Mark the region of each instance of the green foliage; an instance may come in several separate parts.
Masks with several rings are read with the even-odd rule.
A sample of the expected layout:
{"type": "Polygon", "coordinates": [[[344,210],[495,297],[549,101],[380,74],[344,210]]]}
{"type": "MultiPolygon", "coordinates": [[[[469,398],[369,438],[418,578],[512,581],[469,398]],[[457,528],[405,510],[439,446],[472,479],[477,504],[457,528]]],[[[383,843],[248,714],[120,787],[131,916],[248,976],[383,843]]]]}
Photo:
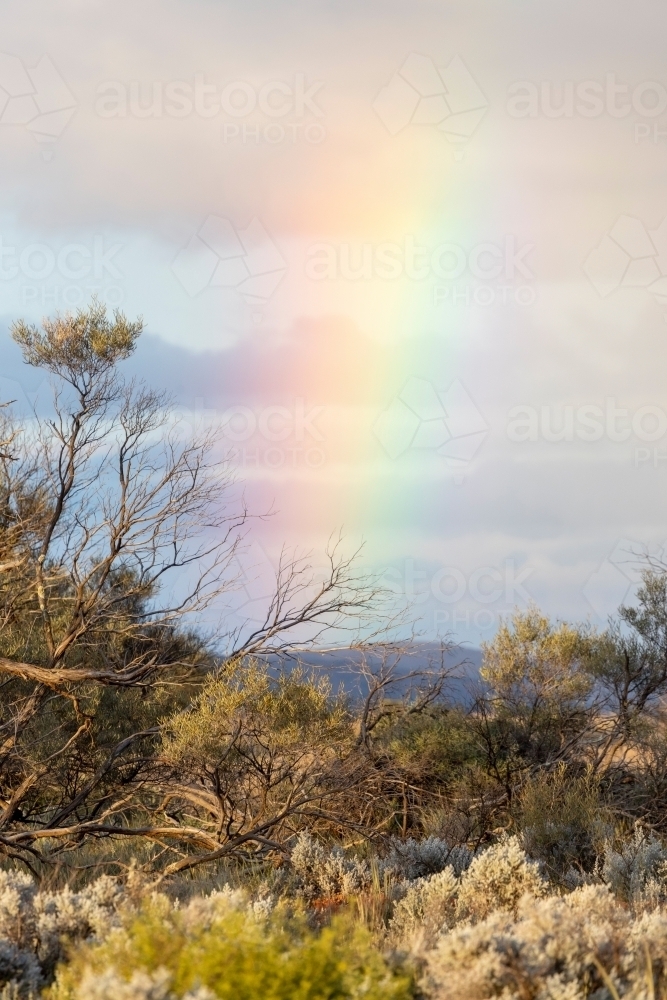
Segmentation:
{"type": "Polygon", "coordinates": [[[85,984],[113,969],[116,975],[116,987],[141,973],[155,977],[161,973],[173,997],[180,998],[202,987],[223,1000],[343,1000],[359,997],[368,1000],[405,1000],[413,995],[410,975],[387,964],[364,929],[345,918],[338,918],[318,933],[310,929],[303,917],[279,911],[264,920],[234,906],[223,894],[213,912],[200,919],[190,911],[173,909],[164,898],[150,900],[122,931],[112,933],[104,943],[85,946],[73,955],[70,964],[61,969],[49,1000],[74,1000],[86,997],[85,984]]]}
{"type": "Polygon", "coordinates": [[[514,822],[530,855],[543,863],[549,876],[560,883],[574,872],[588,872],[592,871],[614,826],[613,813],[606,804],[593,774],[588,771],[578,774],[569,773],[567,767],[562,764],[549,773],[540,772],[528,781],[521,791],[514,808],[514,822]]]}
{"type": "Polygon", "coordinates": [[[488,770],[504,788],[509,800],[529,768],[558,761],[565,745],[571,748],[570,759],[575,758],[591,724],[593,680],[587,668],[591,650],[596,640],[594,633],[586,627],[559,623],[555,625],[534,607],[525,612],[517,611],[508,622],[503,620],[492,642],[482,644],[483,656],[481,676],[488,686],[488,692],[478,700],[478,708],[473,724],[486,748],[488,770]]]}
{"type": "Polygon", "coordinates": [[[468,769],[473,768],[482,761],[483,756],[465,714],[460,710],[442,706],[426,713],[407,715],[385,720],[378,733],[378,747],[384,750],[394,765],[412,778],[447,787],[452,787],[460,782],[468,769]]]}
{"type": "Polygon", "coordinates": [[[584,629],[563,623],[555,625],[534,607],[525,612],[517,611],[508,622],[502,622],[492,642],[482,644],[484,657],[481,675],[490,687],[500,709],[520,714],[539,712],[565,715],[581,709],[591,689],[591,679],[582,667],[590,647],[591,637],[584,629]]]}
{"type": "Polygon", "coordinates": [[[618,716],[626,736],[643,723],[642,714],[647,707],[655,704],[657,698],[667,690],[667,575],[649,569],[643,575],[643,585],[638,589],[636,607],[620,607],[618,620],[600,637],[591,654],[589,669],[607,695],[608,706],[618,716]]]}
{"type": "Polygon", "coordinates": [[[257,662],[233,661],[205,681],[203,688],[186,710],[165,719],[164,757],[173,764],[196,769],[217,768],[224,754],[227,770],[250,757],[285,758],[302,757],[306,745],[310,753],[334,747],[351,735],[351,719],[344,700],[332,698],[330,686],[325,679],[310,678],[298,669],[273,676],[266,665],[257,662]]]}
{"type": "Polygon", "coordinates": [[[130,356],[135,348],[137,340],[143,328],[143,320],[130,321],[116,309],[112,321],[107,316],[105,306],[95,299],[87,309],[80,309],[74,314],[57,315],[54,319],[44,319],[41,332],[37,327],[20,320],[12,325],[12,336],[21,348],[27,364],[37,367],[43,367],[77,385],[81,384],[82,379],[90,383],[96,376],[112,368],[120,361],[130,356]]]}

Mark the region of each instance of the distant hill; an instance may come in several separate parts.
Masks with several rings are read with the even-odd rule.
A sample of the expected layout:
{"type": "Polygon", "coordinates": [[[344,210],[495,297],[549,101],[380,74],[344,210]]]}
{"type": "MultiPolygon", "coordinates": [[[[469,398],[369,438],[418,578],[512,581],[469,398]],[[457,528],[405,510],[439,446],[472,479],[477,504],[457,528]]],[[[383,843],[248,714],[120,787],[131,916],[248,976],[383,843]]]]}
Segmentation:
{"type": "MultiPolygon", "coordinates": [[[[363,695],[365,688],[356,668],[362,656],[357,650],[341,648],[322,652],[315,650],[301,654],[299,658],[301,663],[325,674],[330,680],[335,691],[341,688],[352,697],[363,695]]],[[[456,647],[445,654],[445,665],[453,671],[444,691],[448,699],[462,705],[469,705],[472,700],[471,691],[479,677],[482,655],[480,649],[472,647],[456,647]]],[[[415,670],[438,664],[440,657],[440,646],[436,643],[419,643],[414,646],[411,654],[403,657],[397,664],[397,675],[405,675],[415,670]]],[[[402,689],[399,683],[393,690],[396,694],[402,689]]],[[[380,666],[380,654],[377,655],[375,665],[380,666]]],[[[369,660],[373,666],[373,655],[369,660]]]]}

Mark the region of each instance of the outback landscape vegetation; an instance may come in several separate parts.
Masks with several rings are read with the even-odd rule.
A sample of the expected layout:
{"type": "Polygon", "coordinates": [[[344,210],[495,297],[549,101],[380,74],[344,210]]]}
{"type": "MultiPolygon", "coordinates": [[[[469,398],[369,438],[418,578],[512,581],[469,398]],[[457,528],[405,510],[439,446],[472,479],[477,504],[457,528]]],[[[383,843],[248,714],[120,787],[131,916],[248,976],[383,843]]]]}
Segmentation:
{"type": "Polygon", "coordinates": [[[380,581],[362,574],[342,538],[333,538],[325,576],[312,572],[308,557],[285,552],[263,622],[244,626],[224,610],[238,583],[234,559],[253,525],[213,427],[199,436],[173,422],[168,396],[123,374],[143,325],[93,301],[86,309],[52,316],[39,327],[17,320],[11,329],[26,364],[44,370],[52,390],[49,410],[20,420],[2,400],[0,547],[0,978],[4,998],[42,996],[57,1000],[208,1000],[216,998],[392,998],[561,1000],[663,997],[667,986],[667,571],[647,558],[635,604],[621,607],[606,629],[548,619],[536,606],[514,612],[483,647],[481,669],[456,680],[448,645],[425,647],[388,602],[380,581]],[[349,682],[337,689],[310,653],[332,646],[348,660],[349,682]]]}

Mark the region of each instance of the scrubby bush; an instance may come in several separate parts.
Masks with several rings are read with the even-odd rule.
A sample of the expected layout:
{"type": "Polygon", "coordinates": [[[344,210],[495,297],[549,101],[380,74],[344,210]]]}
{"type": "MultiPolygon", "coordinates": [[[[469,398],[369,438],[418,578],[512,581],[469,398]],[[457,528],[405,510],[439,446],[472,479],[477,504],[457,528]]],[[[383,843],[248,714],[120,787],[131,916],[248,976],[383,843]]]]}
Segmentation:
{"type": "MultiPolygon", "coordinates": [[[[516,916],[507,910],[497,910],[476,924],[465,923],[442,935],[437,946],[428,956],[428,982],[430,993],[439,1000],[485,1000],[501,996],[506,1000],[576,1000],[596,993],[601,998],[610,996],[606,987],[611,980],[620,993],[626,992],[645,970],[635,953],[637,934],[633,935],[632,918],[604,886],[581,888],[564,897],[554,895],[544,898],[525,896],[517,906],[516,916]]],[[[667,920],[653,924],[653,954],[662,956],[667,942],[667,920]]]]}
{"type": "Polygon", "coordinates": [[[307,832],[302,832],[298,837],[290,858],[292,869],[296,877],[299,893],[307,900],[325,897],[348,896],[354,893],[358,893],[370,887],[372,880],[371,868],[365,860],[353,857],[347,857],[342,849],[336,848],[328,851],[307,832]]]}
{"type": "Polygon", "coordinates": [[[454,921],[456,897],[459,887],[459,881],[452,867],[447,867],[443,871],[414,881],[395,905],[389,928],[394,940],[406,942],[418,933],[422,938],[422,946],[427,947],[432,944],[440,931],[454,921]]]}
{"type": "Polygon", "coordinates": [[[346,998],[405,1000],[415,995],[415,976],[425,1000],[648,1000],[667,996],[667,910],[663,888],[667,881],[667,852],[656,836],[636,827],[632,841],[606,845],[603,863],[570,892],[564,879],[551,886],[516,836],[506,836],[475,855],[451,852],[442,840],[394,842],[387,856],[367,859],[327,846],[304,833],[298,836],[289,865],[252,881],[254,892],[227,885],[206,895],[180,881],[169,883],[171,895],[125,890],[106,877],[81,890],[40,891],[33,879],[15,871],[0,872],[0,984],[3,1000],[19,1000],[46,988],[45,1000],[256,1000],[336,1000],[346,998]],[[460,864],[409,879],[419,863],[441,864],[447,850],[460,864]]]}
{"type": "Polygon", "coordinates": [[[581,872],[592,872],[606,842],[613,832],[613,817],[608,809],[592,776],[586,772],[578,775],[569,773],[563,765],[546,774],[540,774],[525,784],[514,808],[515,825],[521,832],[521,842],[531,857],[542,862],[549,878],[566,885],[572,869],[581,872]]]}
{"type": "Polygon", "coordinates": [[[61,969],[49,1000],[206,1000],[212,998],[227,1000],[345,1000],[362,997],[366,1000],[405,1000],[412,995],[411,977],[386,963],[365,930],[347,920],[337,920],[317,934],[309,929],[303,919],[282,911],[258,921],[242,893],[225,892],[181,908],[173,907],[165,897],[154,897],[124,927],[112,933],[104,943],[80,947],[69,964],[61,969]]]}
{"type": "Polygon", "coordinates": [[[290,856],[290,868],[291,876],[278,881],[278,887],[284,897],[294,894],[309,902],[318,899],[346,898],[380,889],[392,898],[404,901],[403,912],[414,905],[419,914],[423,904],[417,902],[428,886],[444,885],[450,876],[458,886],[457,878],[469,867],[474,855],[466,846],[450,847],[443,839],[430,837],[420,841],[410,838],[402,842],[395,838],[386,857],[376,857],[370,862],[364,858],[346,854],[342,848],[336,847],[328,850],[307,832],[300,832],[290,856]],[[439,883],[430,878],[439,874],[446,876],[439,883]]]}
{"type": "Polygon", "coordinates": [[[7,996],[8,999],[26,992],[33,993],[40,984],[42,978],[40,966],[33,954],[20,948],[3,939],[0,943],[0,981],[3,986],[3,996],[7,996]]]}
{"type": "Polygon", "coordinates": [[[450,865],[458,877],[470,864],[474,855],[464,846],[450,847],[447,842],[435,836],[419,841],[412,838],[402,841],[395,839],[390,852],[386,859],[386,865],[407,879],[412,880],[440,872],[450,865]]]}
{"type": "MultiPolygon", "coordinates": [[[[460,851],[457,858],[465,863],[457,869],[450,865],[439,873],[417,879],[408,886],[401,886],[403,896],[396,904],[390,926],[393,935],[407,937],[419,931],[425,943],[432,942],[437,932],[459,920],[477,921],[482,920],[495,910],[516,913],[520,900],[525,896],[543,896],[548,888],[537,863],[529,859],[516,837],[507,838],[481,852],[475,858],[469,851],[464,859],[460,851]]],[[[418,855],[419,845],[414,845],[410,852],[418,855]]]]}
{"type": "Polygon", "coordinates": [[[605,847],[604,862],[602,868],[602,876],[617,897],[639,909],[646,906],[655,906],[667,897],[667,850],[653,833],[644,831],[641,826],[636,825],[632,839],[620,846],[620,850],[615,850],[609,842],[605,847]]]}
{"type": "Polygon", "coordinates": [[[92,938],[102,939],[119,921],[119,911],[123,901],[123,894],[115,882],[107,877],[102,877],[78,893],[66,888],[58,892],[39,891],[36,882],[26,874],[14,871],[0,871],[0,984],[14,983],[22,990],[34,990],[51,976],[57,962],[61,960],[71,944],[92,938]]]}
{"type": "Polygon", "coordinates": [[[497,844],[480,853],[472,862],[462,876],[457,905],[459,915],[477,920],[483,919],[494,910],[516,912],[519,901],[524,895],[541,896],[546,892],[547,884],[540,871],[539,864],[529,860],[517,837],[506,837],[497,844]]]}

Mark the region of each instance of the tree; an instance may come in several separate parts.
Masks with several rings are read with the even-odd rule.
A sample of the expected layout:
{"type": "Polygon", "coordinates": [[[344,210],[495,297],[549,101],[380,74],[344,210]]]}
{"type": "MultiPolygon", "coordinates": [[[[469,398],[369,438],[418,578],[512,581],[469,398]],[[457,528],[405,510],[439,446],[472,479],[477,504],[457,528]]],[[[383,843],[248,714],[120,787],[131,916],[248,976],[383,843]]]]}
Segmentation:
{"type": "Polygon", "coordinates": [[[23,859],[64,850],[85,836],[141,834],[136,822],[146,805],[139,794],[155,770],[154,754],[159,746],[160,718],[188,705],[206,674],[224,662],[240,663],[246,654],[276,651],[299,642],[312,643],[331,627],[359,628],[379,594],[334,543],[329,553],[329,574],[316,586],[307,560],[284,556],[277,574],[276,591],[263,624],[252,628],[222,628],[213,642],[201,636],[204,613],[224,605],[224,598],[237,584],[234,562],[250,516],[244,506],[234,503],[233,482],[214,429],[186,439],[170,419],[170,397],[122,375],[120,364],[132,354],[144,325],[93,302],[89,308],[43,321],[41,329],[19,320],[11,329],[27,364],[45,369],[52,376],[53,413],[2,427],[0,534],[0,670],[2,695],[0,725],[0,846],[23,859]]]}
{"type": "Polygon", "coordinates": [[[523,612],[517,610],[508,621],[502,621],[493,641],[482,644],[483,661],[480,673],[485,686],[477,698],[471,725],[484,752],[487,773],[502,788],[501,805],[510,804],[518,788],[534,771],[553,768],[561,761],[575,759],[590,736],[594,718],[590,702],[592,680],[586,668],[593,635],[586,628],[559,623],[555,626],[534,606],[523,612]]]}
{"type": "Polygon", "coordinates": [[[562,623],[555,626],[534,607],[525,612],[516,611],[510,620],[502,622],[492,642],[483,644],[483,663],[480,674],[489,687],[487,699],[493,707],[496,717],[512,718],[521,755],[543,760],[546,754],[560,753],[572,735],[578,732],[585,717],[592,686],[591,678],[584,666],[590,653],[592,637],[586,629],[562,623]]]}
{"type": "Polygon", "coordinates": [[[360,785],[360,763],[351,752],[354,743],[352,716],[343,698],[332,698],[328,683],[315,680],[298,669],[273,676],[265,664],[236,660],[208,680],[192,705],[167,719],[159,759],[163,765],[158,813],[171,819],[174,826],[148,832],[150,836],[163,840],[176,835],[197,850],[172,863],[167,872],[181,871],[197,864],[246,851],[250,844],[278,851],[299,820],[330,816],[337,800],[347,790],[360,785]]]}
{"type": "Polygon", "coordinates": [[[605,704],[617,720],[620,738],[626,738],[637,720],[656,699],[667,690],[667,576],[654,568],[648,568],[643,572],[642,583],[637,593],[638,607],[620,606],[619,617],[601,637],[590,666],[591,671],[605,694],[605,704]]]}

